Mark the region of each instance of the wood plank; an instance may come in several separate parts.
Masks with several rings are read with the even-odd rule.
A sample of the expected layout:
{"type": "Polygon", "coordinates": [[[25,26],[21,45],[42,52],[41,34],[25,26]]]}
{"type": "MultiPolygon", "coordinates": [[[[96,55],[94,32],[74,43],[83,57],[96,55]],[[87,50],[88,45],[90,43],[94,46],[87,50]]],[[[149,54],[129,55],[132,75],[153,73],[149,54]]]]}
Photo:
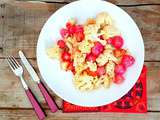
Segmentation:
{"type": "Polygon", "coordinates": [[[149,61],[160,60],[160,55],[159,57],[160,49],[160,42],[159,38],[160,34],[160,6],[146,6],[144,7],[139,7],[123,8],[127,13],[131,15],[132,19],[133,18],[140,29],[141,32],[144,40],[145,50],[145,60],[149,61]]]}
{"type": "Polygon", "coordinates": [[[3,50],[0,54],[1,58],[2,57],[8,54],[13,54],[17,52],[17,50],[22,49],[26,49],[24,50],[28,51],[30,57],[33,56],[35,57],[35,53],[36,45],[39,33],[41,28],[45,21],[52,13],[52,11],[54,11],[62,5],[60,4],[38,4],[38,5],[37,9],[39,10],[31,10],[30,7],[32,7],[36,9],[35,7],[37,4],[33,4],[33,6],[30,6],[30,4],[25,4],[23,5],[27,8],[25,9],[24,9],[20,6],[15,6],[18,4],[14,3],[13,6],[8,4],[8,5],[5,6],[4,11],[5,16],[4,19],[4,33],[6,33],[4,40],[3,49],[3,50]],[[38,9],[38,8],[42,8],[42,10],[40,9],[38,9]]]}
{"type": "MultiPolygon", "coordinates": [[[[1,63],[0,70],[0,87],[1,85],[0,90],[0,108],[4,108],[8,107],[11,108],[31,108],[31,105],[28,99],[27,98],[22,86],[19,80],[13,73],[10,69],[5,59],[0,59],[0,65],[1,63]]],[[[35,94],[35,95],[38,99],[44,108],[48,108],[42,95],[37,85],[32,81],[30,76],[29,75],[25,69],[24,71],[24,77],[26,81],[35,94]]],[[[58,97],[52,92],[51,94],[55,99],[57,104],[61,107],[61,99],[58,97]]],[[[31,62],[38,74],[38,68],[35,60],[31,60],[30,62],[31,62]]]]}
{"type": "Polygon", "coordinates": [[[3,20],[4,16],[4,3],[3,5],[0,1],[1,5],[0,3],[0,52],[2,52],[2,48],[4,39],[4,18],[3,20]]]}
{"type": "MultiPolygon", "coordinates": [[[[146,114],[134,114],[116,113],[116,116],[115,113],[63,113],[60,111],[59,111],[55,113],[51,113],[51,112],[47,110],[47,116],[45,120],[93,120],[94,117],[94,120],[103,120],[107,119],[112,120],[133,120],[137,119],[144,120],[159,120],[160,116],[160,113],[149,112],[146,114]]],[[[0,120],[20,120],[36,120],[37,118],[33,110],[0,110],[0,120]]]]}
{"type": "MultiPolygon", "coordinates": [[[[31,108],[31,106],[25,95],[24,90],[23,90],[19,80],[16,78],[8,66],[5,60],[4,59],[0,59],[0,65],[1,63],[0,70],[0,93],[0,108],[31,108]]],[[[147,62],[145,63],[148,67],[148,78],[147,83],[148,83],[147,87],[148,99],[148,110],[153,111],[160,111],[160,103],[159,105],[160,97],[160,83],[159,85],[160,77],[160,62],[147,62]]],[[[25,79],[26,79],[28,83],[34,91],[39,101],[40,101],[44,108],[48,108],[48,106],[46,106],[46,104],[39,90],[35,84],[31,80],[31,78],[25,70],[25,79]]],[[[57,102],[60,108],[61,108],[61,104],[62,100],[58,97],[50,90],[51,94],[56,98],[56,102],[57,102]]],[[[31,64],[34,66],[35,69],[39,74],[37,65],[36,63],[36,60],[32,59],[30,59],[31,64]]]]}
{"type": "Polygon", "coordinates": [[[148,68],[147,79],[147,86],[148,102],[148,109],[151,110],[157,110],[155,109],[160,108],[160,106],[158,102],[159,100],[160,102],[160,83],[159,85],[160,77],[160,63],[158,62],[147,62],[145,63],[148,68]]]}
{"type": "MultiPolygon", "coordinates": [[[[21,2],[15,2],[9,4],[5,4],[5,7],[3,11],[4,16],[3,20],[5,37],[3,39],[3,45],[1,45],[3,49],[0,52],[0,57],[4,57],[11,54],[18,57],[16,52],[20,49],[27,51],[27,57],[30,58],[35,58],[36,46],[37,41],[39,33],[43,25],[50,15],[56,11],[59,8],[65,4],[51,3],[46,3],[48,4],[42,3],[34,3],[22,2],[24,4],[20,4],[21,2]],[[29,9],[32,8],[34,9],[29,9]]],[[[133,18],[138,25],[141,30],[142,34],[144,38],[144,43],[146,47],[146,55],[145,60],[148,61],[159,61],[160,59],[160,42],[159,38],[160,32],[160,15],[159,10],[160,12],[160,6],[156,5],[158,6],[149,6],[127,7],[122,8],[129,13],[133,18]]],[[[0,36],[1,40],[2,42],[2,38],[0,36]]],[[[1,33],[0,33],[1,36],[3,34],[1,33]]]]}
{"type": "MultiPolygon", "coordinates": [[[[122,0],[106,0],[104,1],[108,1],[115,4],[120,5],[128,5],[143,4],[160,4],[160,1],[158,0],[124,0],[126,1],[122,0]]],[[[37,1],[46,2],[54,2],[63,3],[67,3],[72,2],[77,0],[39,0],[37,1]]],[[[31,1],[29,0],[18,0],[21,1],[31,1]]]]}

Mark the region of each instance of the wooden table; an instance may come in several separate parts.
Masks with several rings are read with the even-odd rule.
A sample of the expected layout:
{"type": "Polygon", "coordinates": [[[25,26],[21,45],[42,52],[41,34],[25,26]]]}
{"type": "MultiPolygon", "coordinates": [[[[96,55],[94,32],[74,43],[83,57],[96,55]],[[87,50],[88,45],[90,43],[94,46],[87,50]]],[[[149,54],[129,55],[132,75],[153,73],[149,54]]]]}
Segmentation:
{"type": "MultiPolygon", "coordinates": [[[[36,61],[36,45],[39,33],[44,23],[52,13],[53,13],[59,8],[72,1],[73,0],[48,0],[48,2],[43,2],[46,0],[41,0],[41,2],[29,2],[25,0],[18,1],[10,0],[0,0],[0,120],[33,120],[37,119],[30,103],[25,95],[24,91],[20,83],[11,71],[6,62],[5,59],[7,55],[12,55],[19,59],[18,50],[23,50],[26,54],[27,57],[37,71],[38,73],[38,69],[36,61]]],[[[108,113],[62,113],[61,108],[61,102],[63,101],[52,92],[52,94],[55,98],[60,108],[58,112],[53,114],[49,110],[39,90],[36,85],[32,83],[31,79],[27,72],[25,72],[25,78],[34,91],[38,99],[46,111],[48,116],[46,119],[49,120],[88,120],[100,120],[105,119],[118,120],[133,120],[137,119],[146,120],[160,120],[160,0],[107,0],[119,6],[131,15],[135,21],[138,25],[142,33],[144,39],[145,47],[145,63],[148,68],[147,84],[148,104],[148,113],[144,114],[140,114],[108,113]]]]}

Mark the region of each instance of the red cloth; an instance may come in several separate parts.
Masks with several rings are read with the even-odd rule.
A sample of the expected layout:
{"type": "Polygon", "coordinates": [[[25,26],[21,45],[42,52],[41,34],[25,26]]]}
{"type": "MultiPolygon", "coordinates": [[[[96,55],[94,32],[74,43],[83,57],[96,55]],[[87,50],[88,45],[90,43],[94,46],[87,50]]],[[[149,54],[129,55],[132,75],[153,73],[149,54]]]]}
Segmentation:
{"type": "Polygon", "coordinates": [[[124,112],[139,113],[143,113],[147,112],[147,104],[146,87],[146,81],[147,69],[145,65],[142,70],[141,75],[140,74],[139,78],[133,88],[124,96],[118,100],[114,102],[113,103],[98,107],[88,107],[78,106],[65,101],[63,101],[63,112],[124,112]]]}

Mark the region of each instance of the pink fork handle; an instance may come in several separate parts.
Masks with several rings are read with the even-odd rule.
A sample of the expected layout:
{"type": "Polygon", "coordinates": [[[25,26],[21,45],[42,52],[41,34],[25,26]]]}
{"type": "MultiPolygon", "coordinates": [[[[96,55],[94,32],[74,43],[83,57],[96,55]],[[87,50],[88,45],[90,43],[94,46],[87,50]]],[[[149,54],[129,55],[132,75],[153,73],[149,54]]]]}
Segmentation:
{"type": "Polygon", "coordinates": [[[35,112],[37,115],[39,119],[39,120],[43,120],[44,119],[46,115],[42,109],[42,108],[39,103],[36,99],[31,90],[30,89],[26,89],[28,90],[25,90],[28,97],[35,111],[35,112]]]}
{"type": "Polygon", "coordinates": [[[48,105],[52,112],[56,112],[58,110],[57,106],[55,102],[49,93],[48,90],[47,90],[42,82],[38,83],[39,88],[41,91],[48,105]]]}

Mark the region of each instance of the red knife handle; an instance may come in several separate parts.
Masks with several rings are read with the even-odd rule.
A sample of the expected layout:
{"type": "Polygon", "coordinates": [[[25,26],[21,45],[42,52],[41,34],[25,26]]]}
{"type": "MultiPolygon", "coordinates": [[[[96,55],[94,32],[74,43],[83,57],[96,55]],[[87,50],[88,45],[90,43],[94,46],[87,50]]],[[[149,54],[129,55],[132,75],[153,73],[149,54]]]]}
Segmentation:
{"type": "Polygon", "coordinates": [[[39,119],[40,120],[44,120],[44,119],[46,115],[39,103],[30,89],[26,89],[25,91],[34,109],[36,114],[37,114],[37,115],[39,119]]]}
{"type": "Polygon", "coordinates": [[[39,88],[42,93],[42,94],[44,97],[48,105],[52,112],[56,112],[58,109],[58,108],[54,100],[51,96],[46,88],[42,82],[39,82],[38,85],[39,88]]]}

